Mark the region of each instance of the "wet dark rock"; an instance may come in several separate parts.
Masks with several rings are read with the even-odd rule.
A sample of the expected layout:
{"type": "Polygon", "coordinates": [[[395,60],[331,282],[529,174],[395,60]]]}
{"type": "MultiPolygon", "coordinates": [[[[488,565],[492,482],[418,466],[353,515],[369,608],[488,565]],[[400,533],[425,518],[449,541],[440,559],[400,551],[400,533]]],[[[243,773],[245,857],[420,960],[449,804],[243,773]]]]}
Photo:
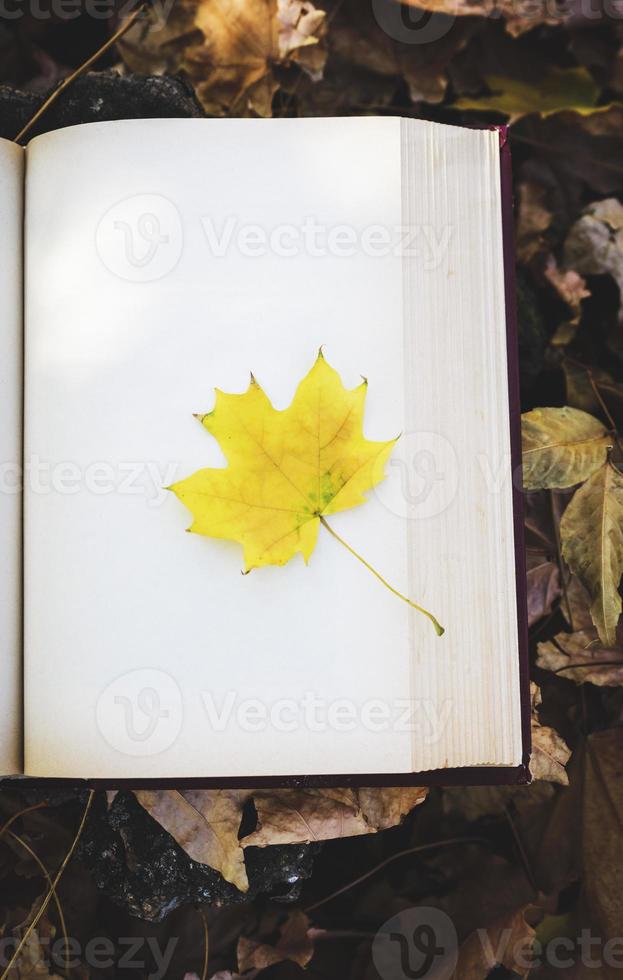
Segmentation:
{"type": "Polygon", "coordinates": [[[108,811],[104,793],[98,793],[79,846],[78,856],[92,875],[97,886],[113,901],[131,914],[148,920],[159,921],[179,906],[197,903],[221,906],[242,903],[263,892],[276,901],[293,902],[298,898],[304,881],[311,875],[314,857],[321,845],[292,845],[245,849],[245,858],[250,887],[246,894],[241,893],[215,870],[191,860],[182,849],[138,803],[132,793],[120,791],[108,811]]]}
{"type": "MultiPolygon", "coordinates": [[[[78,78],[60,95],[28,134],[28,139],[45,132],[82,123],[135,118],[178,118],[200,117],[204,115],[191,87],[181,79],[173,77],[134,75],[123,76],[113,70],[102,72],[92,72],[78,78]]],[[[34,114],[48,95],[23,91],[6,86],[0,86],[0,137],[13,139],[34,114]]]]}

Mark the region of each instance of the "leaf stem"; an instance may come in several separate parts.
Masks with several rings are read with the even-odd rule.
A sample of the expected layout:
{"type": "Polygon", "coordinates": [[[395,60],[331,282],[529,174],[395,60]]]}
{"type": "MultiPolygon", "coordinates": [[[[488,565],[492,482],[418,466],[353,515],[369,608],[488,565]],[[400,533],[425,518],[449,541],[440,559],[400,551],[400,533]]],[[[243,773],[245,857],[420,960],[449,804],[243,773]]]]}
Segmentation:
{"type": "Polygon", "coordinates": [[[388,590],[401,599],[413,608],[427,617],[432,623],[438,636],[443,635],[444,629],[433,615],[425,609],[411,600],[388,583],[375,568],[358,553],[333,529],[322,515],[319,515],[319,519],[322,524],[333,537],[367,568],[388,590]]]}

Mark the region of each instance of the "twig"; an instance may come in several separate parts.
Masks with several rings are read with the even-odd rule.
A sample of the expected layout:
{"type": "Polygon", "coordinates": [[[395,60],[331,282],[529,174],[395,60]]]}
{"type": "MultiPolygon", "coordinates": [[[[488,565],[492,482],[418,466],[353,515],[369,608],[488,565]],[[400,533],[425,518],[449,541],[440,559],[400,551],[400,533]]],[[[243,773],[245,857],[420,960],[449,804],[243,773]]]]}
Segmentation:
{"type": "Polygon", "coordinates": [[[593,668],[594,667],[603,667],[607,666],[614,667],[623,667],[623,660],[615,661],[597,661],[579,664],[571,664],[552,670],[551,673],[557,674],[569,670],[593,668]]]}
{"type": "Polygon", "coordinates": [[[102,46],[80,66],[63,79],[56,89],[51,93],[31,118],[23,127],[13,141],[19,143],[48,109],[68,86],[86,71],[128,31],[147,7],[147,3],[143,2],[102,46]]]}
{"type": "Polygon", "coordinates": [[[536,894],[539,890],[526,852],[520,835],[512,816],[508,805],[505,802],[504,807],[505,815],[510,828],[524,868],[524,872],[532,888],[533,888],[536,894]]]}
{"type": "Polygon", "coordinates": [[[608,408],[606,403],[601,394],[593,376],[591,368],[585,365],[587,375],[595,396],[610,426],[611,432],[620,453],[623,453],[623,447],[619,435],[617,426],[608,408]]]}
{"type": "Polygon", "coordinates": [[[479,844],[490,848],[490,843],[487,839],[478,837],[456,837],[420,845],[398,852],[381,862],[371,869],[352,881],[315,903],[302,910],[306,913],[314,910],[363,882],[394,861],[413,854],[421,853],[446,846],[453,846],[461,844],[479,844]]]}
{"type": "Polygon", "coordinates": [[[21,810],[11,816],[0,828],[0,839],[13,823],[19,818],[25,814],[34,810],[47,806],[47,801],[40,801],[21,810]]]}
{"type": "Polygon", "coordinates": [[[30,935],[37,925],[44,913],[57,889],[58,884],[74,852],[84,827],[94,796],[95,791],[91,788],[79,826],[72,843],[53,880],[50,888],[39,909],[24,934],[1,976],[0,980],[6,980],[30,935]]]}
{"type": "Polygon", "coordinates": [[[530,627],[530,636],[532,640],[536,639],[549,625],[554,617],[557,615],[560,609],[560,604],[558,603],[546,617],[535,623],[533,627],[530,627]]]}
{"type": "Polygon", "coordinates": [[[595,381],[591,368],[587,366],[583,366],[586,372],[594,394],[611,428],[616,432],[617,426],[602,396],[595,381]]]}
{"type": "MultiPolygon", "coordinates": [[[[44,876],[47,881],[50,890],[53,895],[59,917],[59,921],[66,951],[65,960],[69,949],[69,943],[66,925],[61,903],[48,871],[43,863],[34,850],[28,845],[26,841],[13,832],[9,830],[9,836],[24,848],[38,865],[44,876]]],[[[66,961],[62,969],[68,969],[66,961]]]]}
{"type": "Polygon", "coordinates": [[[200,912],[202,920],[204,936],[204,956],[201,976],[201,980],[206,980],[208,970],[209,948],[209,938],[207,918],[203,909],[201,909],[200,912]]]}

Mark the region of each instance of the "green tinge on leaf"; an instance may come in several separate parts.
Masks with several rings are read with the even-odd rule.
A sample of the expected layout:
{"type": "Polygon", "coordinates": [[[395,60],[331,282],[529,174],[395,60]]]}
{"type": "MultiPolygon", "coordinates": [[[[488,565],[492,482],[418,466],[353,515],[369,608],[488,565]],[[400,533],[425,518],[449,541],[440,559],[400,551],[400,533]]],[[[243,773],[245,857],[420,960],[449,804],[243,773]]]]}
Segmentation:
{"type": "Polygon", "coordinates": [[[515,120],[527,115],[536,114],[545,117],[560,112],[569,111],[584,115],[604,111],[613,105],[597,106],[600,90],[589,71],[583,67],[565,68],[552,67],[539,79],[522,80],[501,75],[487,75],[484,80],[490,91],[489,95],[462,98],[453,103],[457,109],[496,112],[515,120]]]}
{"type": "Polygon", "coordinates": [[[525,490],[568,488],[587,479],[603,465],[607,458],[608,449],[612,446],[612,438],[599,420],[585,412],[567,406],[560,408],[538,408],[522,415],[522,447],[523,481],[525,490]]]}

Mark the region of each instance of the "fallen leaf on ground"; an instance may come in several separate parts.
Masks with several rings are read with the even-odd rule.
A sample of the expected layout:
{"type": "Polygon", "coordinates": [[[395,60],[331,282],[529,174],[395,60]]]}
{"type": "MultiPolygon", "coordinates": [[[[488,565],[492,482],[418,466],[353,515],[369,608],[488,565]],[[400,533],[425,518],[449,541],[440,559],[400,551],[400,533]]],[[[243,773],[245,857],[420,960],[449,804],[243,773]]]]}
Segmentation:
{"type": "MultiPolygon", "coordinates": [[[[606,938],[618,936],[623,915],[623,898],[620,886],[620,870],[623,865],[623,790],[622,769],[623,749],[623,728],[619,725],[607,730],[594,733],[579,743],[569,768],[570,786],[558,794],[536,850],[528,855],[540,886],[550,892],[572,887],[579,899],[577,913],[582,925],[590,928],[591,935],[606,938]]],[[[620,973],[611,962],[606,973],[608,980],[614,980],[620,973]]],[[[582,980],[587,976],[586,960],[581,971],[573,975],[582,980]]],[[[598,971],[590,969],[590,973],[603,977],[598,971]]],[[[578,936],[577,922],[573,936],[578,936]]]]}
{"type": "Polygon", "coordinates": [[[518,203],[516,227],[516,246],[517,258],[520,263],[526,264],[544,248],[544,233],[551,225],[553,215],[547,205],[547,191],[544,186],[532,180],[525,180],[518,185],[518,203]]]}
{"type": "Polygon", "coordinates": [[[459,814],[470,823],[487,816],[505,817],[509,807],[521,815],[540,812],[555,793],[553,785],[544,781],[538,781],[525,786],[484,786],[449,788],[444,788],[442,804],[445,813],[459,814]]]}
{"type": "Polygon", "coordinates": [[[182,0],[172,7],[165,23],[156,23],[148,30],[141,24],[129,31],[119,45],[125,63],[135,72],[184,72],[193,83],[199,100],[209,115],[271,115],[273,97],[279,86],[274,68],[298,63],[314,80],[321,76],[326,56],[321,40],[326,14],[309,2],[298,0],[182,0]]]}
{"type": "Polygon", "coordinates": [[[550,613],[554,604],[561,596],[559,567],[555,562],[537,557],[528,556],[527,587],[528,625],[532,626],[539,620],[550,613]]]}
{"type": "Polygon", "coordinates": [[[565,767],[570,757],[571,752],[565,742],[555,730],[547,726],[541,725],[538,715],[538,708],[541,703],[541,694],[537,685],[532,681],[530,685],[532,717],[531,721],[532,751],[530,762],[530,770],[535,780],[544,780],[564,785],[568,785],[568,778],[565,767]]]}
{"type": "Polygon", "coordinates": [[[583,277],[575,269],[560,269],[554,256],[549,255],[543,273],[545,280],[550,283],[560,299],[570,308],[571,317],[559,325],[551,339],[552,346],[564,347],[568,346],[574,338],[580,323],[582,311],[582,300],[590,296],[590,292],[583,277]]]}
{"type": "Polygon", "coordinates": [[[249,790],[162,790],[158,791],[134,790],[137,800],[164,829],[169,833],[194,861],[208,865],[218,871],[241,891],[249,890],[243,852],[237,840],[243,806],[251,794],[249,790]]]}
{"type": "Polygon", "coordinates": [[[571,630],[576,631],[593,627],[592,619],[590,613],[590,598],[589,594],[576,575],[571,575],[566,582],[563,601],[561,603],[560,608],[571,630]]]}
{"type": "Polygon", "coordinates": [[[451,980],[486,980],[492,971],[500,967],[522,978],[528,976],[533,969],[535,956],[534,949],[535,930],[526,919],[526,914],[530,911],[534,911],[533,907],[527,906],[509,915],[502,916],[489,926],[477,930],[468,937],[460,947],[456,969],[453,973],[451,980]]]}
{"type": "Polygon", "coordinates": [[[551,557],[556,554],[556,530],[554,525],[553,502],[553,495],[547,491],[542,490],[525,493],[525,520],[526,542],[527,548],[539,554],[551,557]]]}
{"type": "Polygon", "coordinates": [[[424,801],[428,793],[428,789],[424,787],[386,787],[381,788],[360,788],[355,791],[364,817],[368,825],[374,830],[383,830],[398,825],[407,814],[416,806],[424,801]]]}
{"type": "Polygon", "coordinates": [[[241,840],[242,846],[265,846],[273,844],[291,844],[369,834],[399,824],[404,816],[425,799],[428,791],[425,787],[410,788],[298,790],[255,791],[253,796],[258,818],[257,830],[241,840]]]}
{"type": "Polygon", "coordinates": [[[566,387],[567,403],[573,407],[592,414],[598,414],[602,412],[601,398],[613,414],[618,414],[623,424],[623,386],[615,382],[610,374],[597,366],[587,366],[566,356],[562,363],[566,387]]]}
{"type": "Polygon", "coordinates": [[[591,598],[590,613],[603,645],[610,648],[616,644],[616,627],[621,611],[621,600],[619,586],[623,572],[623,476],[608,460],[574,494],[561,520],[560,531],[563,558],[588,591],[591,598]]]}
{"type": "Polygon", "coordinates": [[[618,649],[605,648],[600,642],[596,629],[592,627],[587,629],[579,629],[573,633],[558,633],[552,641],[538,643],[536,664],[542,669],[560,672],[560,676],[573,681],[577,684],[591,683],[597,686],[619,687],[623,685],[623,637],[619,636],[618,649]]]}
{"type": "Polygon", "coordinates": [[[416,0],[405,0],[406,4],[434,12],[443,12],[450,16],[463,16],[502,17],[508,32],[514,37],[542,25],[559,25],[572,15],[561,7],[554,7],[545,0],[416,0]]]}
{"type": "MultiPolygon", "coordinates": [[[[33,929],[28,937],[12,970],[8,975],[9,980],[48,980],[62,980],[56,972],[52,973],[50,967],[45,961],[44,948],[49,949],[49,941],[42,945],[41,938],[36,929],[33,929]]],[[[9,947],[7,957],[2,967],[6,966],[13,950],[9,947]]]]}
{"type": "Polygon", "coordinates": [[[295,910],[289,914],[280,931],[279,937],[274,946],[245,936],[240,936],[237,947],[238,970],[242,973],[254,969],[261,970],[286,960],[291,960],[303,968],[311,961],[314,951],[313,943],[308,932],[310,923],[306,915],[300,910],[295,910]]]}
{"type": "Polygon", "coordinates": [[[537,114],[543,117],[565,111],[571,111],[582,115],[605,110],[610,107],[596,107],[600,89],[586,68],[561,68],[553,66],[539,79],[526,80],[498,75],[485,75],[484,80],[491,94],[478,97],[462,97],[454,103],[455,107],[462,110],[492,111],[507,116],[511,124],[526,115],[537,114]]]}
{"type": "Polygon", "coordinates": [[[531,490],[545,488],[563,488],[570,487],[585,480],[597,471],[605,461],[613,441],[602,422],[585,412],[567,406],[560,408],[536,408],[522,416],[522,456],[524,489],[531,490]]]}
{"type": "MultiPolygon", "coordinates": [[[[583,275],[593,275],[608,274],[614,279],[623,298],[623,205],[614,197],[592,203],[586,207],[583,214],[570,229],[564,244],[564,262],[566,267],[574,269],[583,275]]],[[[619,308],[619,320],[623,320],[623,300],[619,308]]]]}
{"type": "MultiPolygon", "coordinates": [[[[608,937],[619,936],[623,916],[623,895],[620,885],[620,876],[623,863],[623,787],[622,770],[623,748],[623,728],[618,727],[589,736],[585,760],[583,806],[582,861],[584,872],[584,898],[591,926],[599,936],[608,937]]],[[[608,974],[613,977],[620,975],[613,963],[608,963],[608,974]]]]}
{"type": "MultiPolygon", "coordinates": [[[[326,70],[329,77],[335,60],[348,67],[348,87],[351,95],[351,103],[362,101],[354,90],[358,83],[365,89],[364,79],[358,79],[357,72],[365,72],[377,94],[382,79],[394,78],[394,90],[403,79],[411,100],[437,103],[444,98],[448,82],[446,68],[454,55],[465,46],[471,33],[477,31],[477,25],[471,22],[453,23],[449,15],[439,14],[440,29],[438,35],[433,31],[426,44],[409,45],[402,42],[400,36],[404,13],[394,0],[376,0],[375,5],[361,4],[360,0],[350,0],[337,6],[335,17],[331,16],[328,40],[331,56],[326,70]],[[398,25],[398,34],[384,28],[392,24],[398,25]]],[[[424,23],[429,25],[430,17],[424,11],[419,11],[424,23]]]]}

